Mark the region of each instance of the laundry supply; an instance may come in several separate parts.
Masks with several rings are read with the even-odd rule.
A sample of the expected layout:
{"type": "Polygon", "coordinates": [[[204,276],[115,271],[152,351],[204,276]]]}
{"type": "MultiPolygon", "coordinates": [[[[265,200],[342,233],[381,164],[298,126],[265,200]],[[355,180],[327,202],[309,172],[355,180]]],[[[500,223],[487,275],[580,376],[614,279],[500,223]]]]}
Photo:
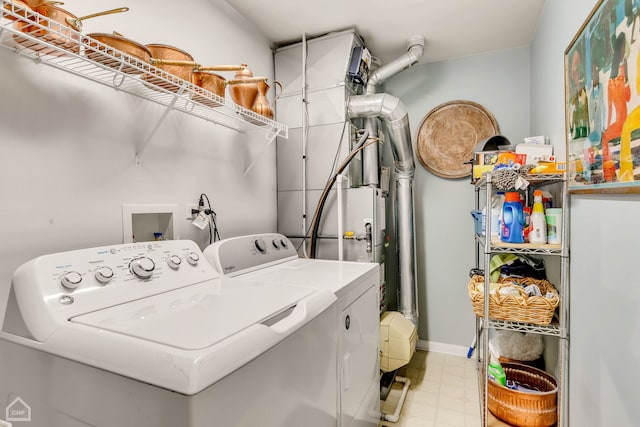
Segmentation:
{"type": "Polygon", "coordinates": [[[491,236],[500,237],[502,211],[505,198],[504,192],[498,192],[492,196],[491,209],[491,222],[490,226],[491,236]]]}
{"type": "Polygon", "coordinates": [[[524,225],[523,206],[518,192],[507,192],[505,195],[505,199],[502,211],[502,222],[500,238],[502,242],[515,243],[524,243],[523,231],[524,225]]]}
{"type": "Polygon", "coordinates": [[[489,342],[490,357],[490,361],[488,369],[488,377],[503,386],[506,386],[506,375],[499,361],[499,351],[494,347],[493,343],[489,342]]]}
{"type": "Polygon", "coordinates": [[[494,331],[489,341],[494,347],[499,349],[501,357],[519,361],[533,361],[540,358],[544,352],[545,344],[542,336],[534,333],[525,333],[517,331],[494,331]]]}
{"type": "Polygon", "coordinates": [[[547,233],[545,213],[542,201],[542,190],[534,190],[534,200],[533,207],[530,219],[530,231],[528,235],[529,242],[536,244],[543,244],[547,242],[547,233]]]}
{"type": "Polygon", "coordinates": [[[561,244],[562,222],[562,208],[550,208],[546,210],[545,214],[547,226],[547,239],[548,243],[553,244],[561,244]]]}
{"type": "Polygon", "coordinates": [[[485,235],[486,221],[486,214],[484,210],[471,210],[470,213],[474,220],[474,230],[475,234],[483,236],[485,235]]]}

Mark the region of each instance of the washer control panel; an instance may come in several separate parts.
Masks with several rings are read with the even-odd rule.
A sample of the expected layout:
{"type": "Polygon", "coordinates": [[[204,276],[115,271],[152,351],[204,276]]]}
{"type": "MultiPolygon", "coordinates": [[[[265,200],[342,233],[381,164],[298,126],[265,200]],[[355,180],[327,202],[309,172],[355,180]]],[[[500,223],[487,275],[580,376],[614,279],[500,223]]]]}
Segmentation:
{"type": "Polygon", "coordinates": [[[63,310],[68,318],[75,315],[127,302],[148,296],[169,291],[220,277],[210,264],[205,261],[201,251],[195,242],[186,240],[167,240],[163,241],[116,245],[79,250],[42,256],[30,261],[18,268],[14,274],[12,282],[21,312],[36,310],[30,306],[43,305],[52,310],[63,310]]]}
{"type": "Polygon", "coordinates": [[[296,249],[288,238],[278,233],[267,233],[263,234],[240,236],[215,242],[204,250],[204,255],[209,263],[214,266],[221,275],[228,276],[234,276],[271,265],[297,258],[298,256],[296,249]]]}

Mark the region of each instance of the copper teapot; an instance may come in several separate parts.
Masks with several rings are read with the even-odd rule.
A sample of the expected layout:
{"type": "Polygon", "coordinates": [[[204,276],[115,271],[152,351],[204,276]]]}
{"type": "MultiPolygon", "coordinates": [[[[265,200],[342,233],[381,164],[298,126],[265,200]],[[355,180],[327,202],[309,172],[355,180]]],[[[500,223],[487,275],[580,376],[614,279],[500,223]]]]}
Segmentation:
{"type": "MultiPolygon", "coordinates": [[[[274,111],[270,105],[266,95],[270,87],[265,79],[257,83],[258,90],[258,94],[251,109],[256,113],[270,119],[274,119],[274,111]]],[[[279,86],[282,92],[282,85],[277,81],[272,81],[279,86]]]]}
{"type": "Polygon", "coordinates": [[[229,89],[232,100],[238,105],[250,110],[254,104],[259,91],[257,81],[252,72],[247,68],[247,64],[241,64],[242,68],[235,73],[234,80],[238,82],[229,88],[229,89]]]}

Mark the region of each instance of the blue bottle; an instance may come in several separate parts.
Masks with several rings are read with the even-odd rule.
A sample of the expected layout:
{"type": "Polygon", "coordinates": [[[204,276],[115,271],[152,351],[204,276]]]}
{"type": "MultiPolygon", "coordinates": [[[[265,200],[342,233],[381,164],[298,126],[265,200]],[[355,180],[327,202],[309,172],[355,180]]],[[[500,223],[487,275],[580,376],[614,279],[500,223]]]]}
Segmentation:
{"type": "Polygon", "coordinates": [[[524,243],[524,238],[523,234],[524,222],[523,208],[518,192],[507,192],[505,195],[505,200],[502,211],[502,224],[500,236],[502,242],[515,243],[524,243]]]}

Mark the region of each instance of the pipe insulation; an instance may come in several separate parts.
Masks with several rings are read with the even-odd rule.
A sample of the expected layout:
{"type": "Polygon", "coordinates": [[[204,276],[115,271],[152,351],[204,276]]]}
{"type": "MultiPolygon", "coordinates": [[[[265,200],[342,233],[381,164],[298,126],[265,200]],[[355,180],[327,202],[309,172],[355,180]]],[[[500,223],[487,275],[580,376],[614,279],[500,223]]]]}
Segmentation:
{"type": "Polygon", "coordinates": [[[396,235],[398,266],[399,294],[398,311],[416,326],[418,322],[417,297],[417,288],[415,270],[416,263],[415,258],[413,180],[415,168],[408,115],[407,109],[397,97],[382,93],[351,96],[348,105],[348,115],[351,119],[363,117],[377,117],[381,119],[387,130],[394,159],[394,166],[395,200],[394,209],[396,224],[396,235]]]}

